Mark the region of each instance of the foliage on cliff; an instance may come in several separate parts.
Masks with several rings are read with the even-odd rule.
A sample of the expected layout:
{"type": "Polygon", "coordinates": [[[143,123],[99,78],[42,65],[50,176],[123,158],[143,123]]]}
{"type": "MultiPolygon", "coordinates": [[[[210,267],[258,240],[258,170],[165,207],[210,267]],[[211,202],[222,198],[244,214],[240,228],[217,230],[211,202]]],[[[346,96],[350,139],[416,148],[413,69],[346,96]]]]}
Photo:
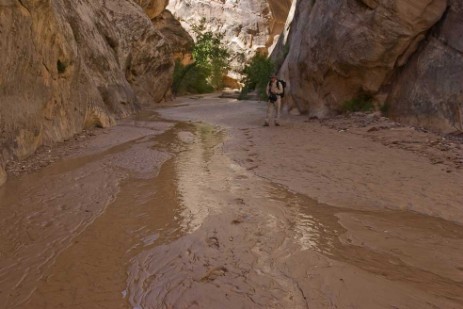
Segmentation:
{"type": "Polygon", "coordinates": [[[230,54],[228,50],[223,43],[223,34],[210,31],[205,31],[205,19],[200,24],[192,27],[196,37],[196,41],[192,53],[194,62],[188,65],[184,65],[178,62],[175,67],[173,88],[175,94],[198,93],[206,93],[223,88],[223,78],[229,68],[230,54]]]}
{"type": "Polygon", "coordinates": [[[243,80],[244,86],[241,92],[240,97],[242,99],[246,98],[248,93],[253,90],[257,90],[258,93],[261,99],[266,99],[266,87],[270,76],[274,73],[275,67],[274,63],[264,55],[256,54],[251,60],[249,64],[245,66],[243,72],[244,78],[243,80]]]}

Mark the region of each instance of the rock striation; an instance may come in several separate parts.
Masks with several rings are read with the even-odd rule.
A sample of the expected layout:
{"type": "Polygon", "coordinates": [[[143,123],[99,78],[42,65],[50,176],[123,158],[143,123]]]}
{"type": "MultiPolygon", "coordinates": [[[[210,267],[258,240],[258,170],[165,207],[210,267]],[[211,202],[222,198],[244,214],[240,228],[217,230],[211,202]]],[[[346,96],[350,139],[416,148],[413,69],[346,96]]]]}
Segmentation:
{"type": "Polygon", "coordinates": [[[160,15],[165,9],[169,1],[170,0],[133,0],[141,7],[142,7],[150,19],[153,19],[160,15]]]}
{"type": "Polygon", "coordinates": [[[416,53],[412,55],[409,61],[397,75],[392,84],[391,89],[386,101],[391,117],[413,125],[428,127],[442,132],[463,131],[463,1],[454,0],[450,2],[448,7],[442,19],[433,28],[419,47],[416,53]]]}
{"type": "Polygon", "coordinates": [[[279,35],[283,29],[292,0],[214,0],[210,1],[194,0],[171,0],[167,7],[181,23],[183,27],[193,35],[195,34],[191,30],[191,25],[199,25],[203,17],[206,22],[206,30],[224,33],[224,40],[232,55],[231,71],[229,75],[230,84],[240,78],[239,73],[242,68],[244,63],[258,52],[266,53],[269,48],[273,45],[275,36],[279,35]]]}
{"type": "Polygon", "coordinates": [[[2,73],[0,77],[0,182],[4,181],[5,174],[1,167],[11,158],[23,159],[33,153],[40,145],[65,140],[85,128],[95,126],[106,127],[114,124],[116,118],[126,116],[142,105],[161,101],[169,94],[173,70],[173,54],[172,43],[154,26],[150,18],[154,19],[163,13],[168,0],[135,1],[121,0],[104,1],[100,0],[69,1],[65,0],[29,1],[3,0],[0,4],[0,69],[2,73]]]}
{"type": "Polygon", "coordinates": [[[372,97],[377,106],[386,106],[394,117],[441,130],[448,131],[462,128],[462,99],[463,86],[461,82],[462,72],[462,1],[432,0],[396,0],[388,1],[366,0],[342,0],[338,1],[296,1],[285,32],[275,52],[287,51],[280,73],[290,81],[290,101],[302,112],[314,116],[323,117],[339,112],[344,102],[361,97],[372,97]]]}
{"type": "Polygon", "coordinates": [[[168,43],[169,43],[174,54],[174,59],[188,62],[191,58],[191,53],[194,43],[193,39],[174,16],[170,11],[166,10],[169,0],[135,0],[136,3],[142,7],[145,12],[152,21],[154,28],[163,34],[168,43]]]}
{"type": "Polygon", "coordinates": [[[159,15],[152,19],[155,28],[162,33],[171,46],[172,50],[174,54],[174,59],[180,61],[184,64],[192,63],[191,62],[192,57],[191,54],[194,44],[193,38],[189,34],[182,26],[179,21],[175,18],[171,12],[167,10],[163,10],[159,15]]]}

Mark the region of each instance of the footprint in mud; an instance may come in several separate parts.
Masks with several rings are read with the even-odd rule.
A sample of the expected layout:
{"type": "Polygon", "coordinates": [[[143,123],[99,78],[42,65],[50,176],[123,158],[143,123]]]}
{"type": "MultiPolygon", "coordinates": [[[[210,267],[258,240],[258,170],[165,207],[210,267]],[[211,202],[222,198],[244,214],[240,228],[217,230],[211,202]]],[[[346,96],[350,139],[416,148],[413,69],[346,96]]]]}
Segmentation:
{"type": "Polygon", "coordinates": [[[235,219],[230,222],[234,225],[238,225],[244,222],[240,219],[235,219]]]}
{"type": "Polygon", "coordinates": [[[243,198],[237,198],[236,197],[235,202],[240,205],[244,205],[246,204],[243,198]]]}
{"type": "Polygon", "coordinates": [[[210,282],[216,280],[218,277],[225,276],[225,275],[228,271],[228,269],[226,267],[222,266],[211,269],[205,276],[204,275],[201,279],[201,281],[205,281],[210,282]]]}
{"type": "Polygon", "coordinates": [[[207,238],[207,243],[209,247],[218,249],[219,247],[220,249],[220,244],[218,238],[214,236],[207,238]]]}
{"type": "Polygon", "coordinates": [[[44,228],[47,228],[52,226],[54,222],[50,221],[46,222],[44,222],[40,225],[44,228]]]}
{"type": "Polygon", "coordinates": [[[243,223],[249,218],[249,214],[245,213],[240,213],[242,214],[238,214],[236,218],[231,221],[231,224],[236,225],[243,223]]]}

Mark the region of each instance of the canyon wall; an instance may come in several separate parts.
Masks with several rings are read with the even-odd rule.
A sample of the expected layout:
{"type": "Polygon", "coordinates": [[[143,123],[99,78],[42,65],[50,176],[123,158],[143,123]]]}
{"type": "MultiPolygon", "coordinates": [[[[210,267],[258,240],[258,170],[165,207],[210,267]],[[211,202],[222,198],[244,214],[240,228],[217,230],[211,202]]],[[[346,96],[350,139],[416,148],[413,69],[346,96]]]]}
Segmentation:
{"type": "Polygon", "coordinates": [[[292,0],[213,0],[209,1],[197,0],[170,0],[168,8],[181,23],[183,27],[189,31],[191,35],[195,35],[191,30],[191,25],[199,25],[203,17],[206,22],[206,30],[224,33],[224,42],[231,52],[232,57],[231,70],[227,80],[231,81],[240,79],[239,73],[245,63],[257,52],[261,52],[266,53],[269,48],[274,44],[274,38],[280,34],[283,29],[292,0]]]}
{"type": "Polygon", "coordinates": [[[183,61],[186,57],[188,62],[191,58],[191,53],[194,43],[193,39],[169,10],[165,10],[170,0],[133,0],[139,5],[140,5],[151,20],[155,29],[162,33],[165,38],[169,43],[174,54],[174,58],[183,61]]]}
{"type": "Polygon", "coordinates": [[[352,0],[302,1],[294,2],[294,8],[275,53],[285,52],[285,60],[279,73],[288,80],[290,85],[289,103],[294,105],[302,112],[313,116],[324,117],[338,113],[346,101],[370,96],[376,105],[388,109],[392,117],[443,131],[462,130],[462,49],[463,39],[462,0],[369,0],[352,0]]]}
{"type": "Polygon", "coordinates": [[[449,6],[444,14],[443,18],[435,25],[406,65],[397,73],[397,77],[393,80],[386,102],[391,117],[398,120],[414,125],[428,127],[442,132],[463,131],[463,1],[459,0],[449,1],[449,6]]]}
{"type": "MultiPolygon", "coordinates": [[[[94,126],[106,127],[114,124],[116,118],[127,116],[142,105],[161,101],[169,94],[172,81],[173,63],[173,49],[166,36],[156,29],[151,21],[163,13],[167,0],[137,1],[138,4],[130,0],[95,0],[75,1],[59,0],[37,1],[0,0],[0,68],[2,72],[0,79],[0,183],[5,180],[4,164],[11,158],[21,159],[30,155],[41,145],[64,140],[86,128],[94,126]]],[[[181,33],[181,28],[176,30],[181,33]]]]}
{"type": "Polygon", "coordinates": [[[392,118],[445,132],[463,131],[463,0],[293,0],[210,0],[149,0],[77,1],[55,0],[0,0],[0,115],[0,184],[7,178],[3,167],[10,158],[22,159],[30,155],[41,145],[64,140],[86,128],[94,126],[106,127],[115,123],[115,119],[126,116],[142,106],[163,100],[170,96],[174,60],[187,58],[194,41],[182,26],[191,31],[191,26],[205,19],[207,30],[225,33],[225,43],[233,54],[232,71],[229,76],[232,84],[240,78],[239,72],[245,62],[257,52],[273,51],[272,58],[281,65],[280,76],[289,81],[287,102],[310,116],[326,117],[338,113],[346,101],[363,97],[371,97],[378,108],[383,107],[392,118]]]}

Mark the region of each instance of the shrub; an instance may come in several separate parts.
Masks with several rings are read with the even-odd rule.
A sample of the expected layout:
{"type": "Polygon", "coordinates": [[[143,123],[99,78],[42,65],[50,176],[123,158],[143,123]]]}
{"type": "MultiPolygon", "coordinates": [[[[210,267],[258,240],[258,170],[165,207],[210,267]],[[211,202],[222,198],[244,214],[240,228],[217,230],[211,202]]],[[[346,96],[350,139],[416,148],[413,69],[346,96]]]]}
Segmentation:
{"type": "Polygon", "coordinates": [[[173,92],[178,95],[190,93],[206,93],[223,88],[223,78],[229,67],[229,61],[230,55],[228,49],[224,46],[222,42],[224,35],[220,33],[214,33],[210,31],[205,31],[205,19],[203,19],[199,25],[193,25],[192,29],[196,35],[196,42],[193,48],[192,53],[194,63],[189,65],[183,65],[177,61],[174,71],[174,75],[173,92]]]}
{"type": "Polygon", "coordinates": [[[240,94],[240,98],[245,98],[250,91],[257,89],[259,95],[261,99],[266,100],[266,89],[269,79],[269,78],[274,71],[275,66],[273,62],[264,55],[256,54],[245,67],[243,71],[244,78],[243,80],[244,86],[240,94]]]}
{"type": "Polygon", "coordinates": [[[194,25],[192,28],[196,35],[196,42],[193,51],[193,58],[197,66],[202,68],[202,70],[208,74],[207,79],[208,81],[214,89],[221,89],[223,86],[223,78],[229,68],[230,54],[228,50],[223,43],[224,33],[215,33],[211,31],[205,31],[205,19],[203,19],[199,26],[194,25]]]}
{"type": "Polygon", "coordinates": [[[385,116],[388,116],[389,115],[390,105],[388,103],[384,103],[381,107],[380,109],[381,113],[385,116]]]}
{"type": "Polygon", "coordinates": [[[344,102],[341,108],[343,113],[349,112],[370,111],[374,109],[374,107],[371,96],[367,94],[362,94],[357,97],[350,100],[344,102]]]}
{"type": "Polygon", "coordinates": [[[195,63],[184,65],[178,61],[177,61],[175,65],[173,83],[173,92],[175,95],[196,94],[209,93],[214,91],[214,88],[207,82],[208,72],[204,68],[199,66],[195,63]]]}

